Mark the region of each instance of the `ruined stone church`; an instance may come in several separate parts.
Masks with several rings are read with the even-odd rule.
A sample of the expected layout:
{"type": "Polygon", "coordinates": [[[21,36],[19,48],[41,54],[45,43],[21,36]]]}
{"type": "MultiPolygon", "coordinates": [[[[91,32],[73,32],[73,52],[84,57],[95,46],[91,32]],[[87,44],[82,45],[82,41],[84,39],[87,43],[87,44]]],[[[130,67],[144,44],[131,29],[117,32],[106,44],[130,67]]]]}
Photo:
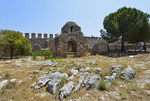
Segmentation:
{"type": "Polygon", "coordinates": [[[52,34],[48,35],[50,36],[48,39],[47,34],[44,34],[44,38],[41,37],[41,33],[38,33],[38,38],[35,37],[35,33],[32,33],[31,38],[29,38],[29,37],[29,33],[25,33],[25,37],[26,37],[30,39],[32,47],[33,47],[33,51],[40,50],[42,49],[40,48],[46,49],[44,48],[49,48],[52,53],[57,56],[62,57],[67,57],[68,53],[72,53],[77,57],[84,56],[86,52],[91,52],[92,55],[98,54],[102,54],[107,52],[108,51],[107,42],[103,39],[100,37],[88,37],[84,36],[81,30],[81,27],[79,26],[74,22],[67,22],[62,28],[61,30],[61,34],[59,35],[55,35],[54,39],[52,34]]]}

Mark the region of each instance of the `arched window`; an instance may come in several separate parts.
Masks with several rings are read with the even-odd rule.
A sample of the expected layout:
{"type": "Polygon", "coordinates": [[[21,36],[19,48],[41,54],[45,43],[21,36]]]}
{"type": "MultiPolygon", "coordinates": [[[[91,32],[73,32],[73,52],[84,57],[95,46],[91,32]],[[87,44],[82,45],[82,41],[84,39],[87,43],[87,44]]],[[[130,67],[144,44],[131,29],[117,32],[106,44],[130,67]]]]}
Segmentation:
{"type": "Polygon", "coordinates": [[[71,26],[71,32],[73,32],[73,26],[71,26]]]}

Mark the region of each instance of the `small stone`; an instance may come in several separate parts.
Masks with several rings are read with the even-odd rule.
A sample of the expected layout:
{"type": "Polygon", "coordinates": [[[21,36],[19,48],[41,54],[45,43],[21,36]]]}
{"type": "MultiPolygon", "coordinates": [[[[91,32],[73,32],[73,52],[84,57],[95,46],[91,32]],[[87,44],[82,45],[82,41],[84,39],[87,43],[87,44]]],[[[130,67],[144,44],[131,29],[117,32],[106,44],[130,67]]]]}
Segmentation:
{"type": "Polygon", "coordinates": [[[93,95],[92,91],[89,91],[89,94],[93,95]]]}
{"type": "Polygon", "coordinates": [[[78,74],[78,70],[73,69],[70,71],[74,74],[72,75],[77,75],[78,74]]]}
{"type": "Polygon", "coordinates": [[[44,93],[38,93],[35,95],[41,97],[41,98],[46,96],[46,94],[44,93]]]}
{"type": "Polygon", "coordinates": [[[21,81],[17,81],[16,84],[21,84],[23,82],[21,81]]]}
{"type": "Polygon", "coordinates": [[[80,72],[84,72],[84,69],[82,68],[81,67],[80,72]]]}
{"type": "Polygon", "coordinates": [[[36,85],[34,88],[35,90],[40,89],[40,86],[36,85]]]}
{"type": "Polygon", "coordinates": [[[136,95],[138,93],[135,91],[130,91],[128,92],[132,95],[136,95]]]}
{"type": "Polygon", "coordinates": [[[33,74],[37,74],[41,71],[38,70],[35,70],[34,69],[33,74]]]}
{"type": "Polygon", "coordinates": [[[17,80],[15,79],[11,79],[10,82],[13,83],[17,80]]]}
{"type": "Polygon", "coordinates": [[[93,72],[94,71],[101,72],[101,68],[94,68],[93,72]]]}
{"type": "Polygon", "coordinates": [[[34,88],[36,84],[36,82],[35,82],[29,86],[31,87],[29,88],[34,88]]]}
{"type": "Polygon", "coordinates": [[[86,67],[84,71],[90,70],[90,67],[86,67]]]}

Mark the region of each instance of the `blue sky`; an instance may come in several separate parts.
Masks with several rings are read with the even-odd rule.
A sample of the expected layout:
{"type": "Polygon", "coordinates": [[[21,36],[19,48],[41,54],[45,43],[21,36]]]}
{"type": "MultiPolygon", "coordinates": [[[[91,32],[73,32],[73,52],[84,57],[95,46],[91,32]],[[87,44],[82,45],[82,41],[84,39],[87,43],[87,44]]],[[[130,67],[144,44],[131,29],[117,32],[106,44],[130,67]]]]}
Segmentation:
{"type": "Polygon", "coordinates": [[[116,11],[120,8],[125,6],[128,7],[136,8],[143,11],[143,12],[148,13],[150,14],[150,0],[0,0],[0,29],[7,29],[19,31],[24,33],[26,32],[33,33],[31,32],[40,33],[50,33],[54,34],[58,33],[58,35],[61,31],[62,26],[67,22],[69,21],[73,21],[77,23],[82,28],[82,32],[87,36],[92,36],[90,35],[96,36],[100,36],[99,30],[103,28],[103,21],[105,16],[110,15],[108,14],[116,11]]]}

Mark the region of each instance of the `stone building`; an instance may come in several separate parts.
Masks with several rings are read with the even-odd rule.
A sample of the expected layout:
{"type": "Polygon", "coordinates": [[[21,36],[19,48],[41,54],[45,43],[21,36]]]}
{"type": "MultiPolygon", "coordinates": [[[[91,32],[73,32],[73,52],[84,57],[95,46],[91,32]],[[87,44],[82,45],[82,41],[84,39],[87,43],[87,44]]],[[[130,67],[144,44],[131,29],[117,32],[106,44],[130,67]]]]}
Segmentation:
{"type": "Polygon", "coordinates": [[[54,40],[50,40],[49,46],[50,44],[50,49],[53,53],[54,54],[61,57],[67,57],[68,52],[70,52],[74,53],[75,56],[80,57],[78,56],[83,56],[85,55],[86,47],[87,47],[86,42],[86,38],[84,37],[82,32],[81,31],[81,27],[80,27],[74,22],[69,22],[67,23],[62,27],[61,34],[53,39],[54,40]]]}

